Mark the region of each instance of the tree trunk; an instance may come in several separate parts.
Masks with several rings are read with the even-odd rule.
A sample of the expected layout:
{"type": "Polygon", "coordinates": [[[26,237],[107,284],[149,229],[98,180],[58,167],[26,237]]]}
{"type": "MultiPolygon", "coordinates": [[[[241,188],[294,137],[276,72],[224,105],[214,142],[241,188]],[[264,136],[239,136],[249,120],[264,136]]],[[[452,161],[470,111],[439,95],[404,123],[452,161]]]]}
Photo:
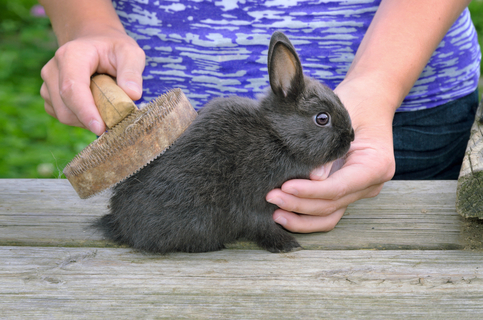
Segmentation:
{"type": "Polygon", "coordinates": [[[471,129],[471,133],[462,165],[457,186],[456,209],[459,214],[466,218],[478,217],[483,220],[483,117],[483,101],[479,106],[476,114],[475,121],[471,129]]]}

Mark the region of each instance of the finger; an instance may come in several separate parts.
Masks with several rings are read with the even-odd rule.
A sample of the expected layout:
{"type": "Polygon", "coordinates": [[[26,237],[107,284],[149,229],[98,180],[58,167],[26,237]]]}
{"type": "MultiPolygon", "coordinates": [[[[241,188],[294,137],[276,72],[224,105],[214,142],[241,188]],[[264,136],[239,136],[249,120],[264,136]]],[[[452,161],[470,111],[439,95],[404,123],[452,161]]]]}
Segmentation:
{"type": "Polygon", "coordinates": [[[55,62],[51,60],[42,68],[40,74],[43,81],[44,81],[41,87],[40,92],[41,97],[44,99],[44,108],[47,113],[53,117],[58,119],[55,113],[55,109],[53,108],[53,104],[49,88],[48,83],[57,83],[58,79],[56,75],[58,71],[57,70],[55,62]],[[51,69],[55,69],[55,71],[50,71],[51,69]]]}
{"type": "Polygon", "coordinates": [[[59,76],[59,94],[63,103],[70,112],[72,112],[82,125],[97,135],[101,135],[105,130],[105,125],[95,105],[90,88],[90,77],[96,70],[99,62],[99,58],[95,50],[80,50],[76,51],[71,48],[67,48],[56,54],[58,62],[59,76]]]}
{"type": "Polygon", "coordinates": [[[288,194],[279,189],[275,189],[269,192],[266,197],[267,202],[272,203],[284,210],[308,215],[327,216],[340,209],[346,207],[350,204],[360,199],[372,197],[376,196],[382,188],[383,184],[378,184],[353,193],[348,194],[340,199],[334,200],[302,198],[288,194]]]}
{"type": "Polygon", "coordinates": [[[139,100],[142,95],[142,75],[145,65],[145,52],[137,46],[128,50],[123,50],[119,49],[115,51],[116,56],[117,72],[117,83],[128,95],[133,100],[139,100]]]}
{"type": "Polygon", "coordinates": [[[321,232],[326,232],[331,230],[335,228],[335,227],[342,217],[346,209],[347,208],[341,208],[332,214],[328,216],[315,216],[301,215],[283,210],[279,209],[274,212],[273,217],[274,221],[282,226],[286,229],[292,232],[302,233],[321,232]]]}
{"type": "Polygon", "coordinates": [[[41,87],[40,93],[45,102],[44,104],[44,108],[47,113],[53,117],[58,119],[62,123],[73,126],[85,127],[83,125],[77,118],[64,104],[62,100],[59,95],[58,88],[58,70],[55,63],[51,61],[42,68],[41,76],[44,81],[41,87]]]}
{"type": "Polygon", "coordinates": [[[44,82],[41,87],[40,94],[41,96],[44,100],[44,108],[47,113],[53,117],[57,119],[54,108],[53,110],[52,104],[47,86],[45,82],[44,82]]]}
{"type": "Polygon", "coordinates": [[[50,106],[52,106],[52,103],[50,97],[49,91],[46,83],[44,82],[41,87],[40,92],[41,97],[44,99],[45,103],[49,105],[50,106]]]}
{"type": "Polygon", "coordinates": [[[267,194],[266,201],[273,204],[277,205],[281,209],[292,212],[301,214],[312,215],[320,215],[324,216],[332,213],[338,209],[336,206],[336,201],[327,200],[319,199],[311,199],[299,198],[290,194],[285,193],[279,189],[274,189],[267,194]]]}
{"type": "Polygon", "coordinates": [[[44,109],[46,112],[46,113],[55,118],[57,118],[53,109],[52,106],[46,103],[44,103],[44,109]]]}
{"type": "Polygon", "coordinates": [[[380,175],[377,168],[372,168],[369,166],[355,163],[357,164],[347,164],[341,169],[332,174],[326,179],[322,181],[303,179],[295,179],[287,181],[282,185],[281,190],[285,192],[301,198],[306,198],[336,200],[341,198],[349,194],[364,190],[374,185],[378,185],[387,180],[381,181],[380,175]]]}

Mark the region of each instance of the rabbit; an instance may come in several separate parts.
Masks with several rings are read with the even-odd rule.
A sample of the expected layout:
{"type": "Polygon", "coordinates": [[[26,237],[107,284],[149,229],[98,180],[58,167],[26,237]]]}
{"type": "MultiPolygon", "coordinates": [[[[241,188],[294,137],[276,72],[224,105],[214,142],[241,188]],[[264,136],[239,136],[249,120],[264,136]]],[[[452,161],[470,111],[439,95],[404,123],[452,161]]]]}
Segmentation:
{"type": "Polygon", "coordinates": [[[206,252],[224,249],[226,244],[241,239],[255,242],[260,247],[274,253],[288,252],[302,248],[291,234],[273,221],[272,215],[277,207],[265,200],[267,193],[290,179],[303,178],[308,179],[311,171],[317,167],[344,156],[354,138],[354,132],[348,112],[334,92],[314,79],[304,76],[300,60],[289,39],[281,32],[276,31],[271,37],[268,54],[269,83],[271,88],[260,101],[236,96],[213,99],[200,110],[198,116],[190,126],[165,153],[137,173],[114,187],[110,202],[110,212],[94,223],[106,237],[121,244],[126,244],[142,251],[163,254],[170,252],[206,252]]]}

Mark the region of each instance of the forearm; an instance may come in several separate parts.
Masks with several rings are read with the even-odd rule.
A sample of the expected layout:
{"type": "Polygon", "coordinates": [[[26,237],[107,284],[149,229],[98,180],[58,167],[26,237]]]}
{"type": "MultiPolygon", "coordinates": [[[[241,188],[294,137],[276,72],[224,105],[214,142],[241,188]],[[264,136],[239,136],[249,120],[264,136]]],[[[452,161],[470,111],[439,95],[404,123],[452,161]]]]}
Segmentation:
{"type": "Polygon", "coordinates": [[[349,112],[355,132],[355,138],[347,155],[343,167],[328,177],[331,165],[329,164],[312,172],[310,180],[296,179],[285,182],[280,189],[272,190],[267,196],[267,201],[277,204],[281,208],[274,213],[273,220],[292,232],[330,231],[341,218],[348,205],[360,199],[377,196],[384,183],[393,177],[395,170],[395,163],[392,136],[392,123],[395,112],[418,78],[437,46],[469,1],[443,0],[383,0],[357,52],[354,60],[345,78],[335,90],[349,112]]]}
{"type": "Polygon", "coordinates": [[[110,0],[38,0],[44,7],[52,23],[53,29],[57,37],[60,46],[69,41],[90,33],[97,33],[107,29],[116,30],[124,33],[124,29],[114,9],[110,0]]]}
{"type": "MultiPolygon", "coordinates": [[[[342,85],[349,85],[349,87],[358,87],[364,83],[364,95],[369,99],[376,99],[373,104],[385,122],[392,121],[392,116],[412,87],[445,34],[470,1],[453,0],[442,2],[438,0],[383,0],[357,52],[353,62],[342,85]]],[[[358,106],[347,104],[349,110],[354,119],[359,118],[364,119],[364,114],[358,113],[367,111],[357,110],[358,106]]]]}

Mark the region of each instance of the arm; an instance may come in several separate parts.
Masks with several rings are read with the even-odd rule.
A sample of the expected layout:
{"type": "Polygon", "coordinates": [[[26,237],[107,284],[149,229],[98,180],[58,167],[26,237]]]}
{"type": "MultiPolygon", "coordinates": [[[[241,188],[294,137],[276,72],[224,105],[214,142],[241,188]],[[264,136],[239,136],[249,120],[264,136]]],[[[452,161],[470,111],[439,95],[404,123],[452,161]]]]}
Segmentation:
{"type": "Polygon", "coordinates": [[[96,108],[89,87],[90,77],[94,72],[105,73],[117,77],[118,85],[134,100],[140,99],[142,92],[142,79],[141,75],[144,68],[145,60],[144,53],[133,39],[127,35],[110,1],[104,0],[65,1],[60,0],[40,0],[50,18],[60,46],[55,55],[42,69],[41,75],[44,82],[41,88],[41,95],[45,101],[45,108],[48,113],[67,125],[74,125],[86,128],[99,135],[105,131],[105,126],[96,108]]]}
{"type": "Polygon", "coordinates": [[[266,197],[267,201],[277,204],[280,208],[274,214],[274,220],[290,231],[301,232],[329,231],[335,227],[349,204],[363,198],[376,196],[382,188],[383,183],[391,179],[395,171],[392,135],[392,121],[395,112],[412,87],[443,37],[470,1],[447,0],[444,4],[437,0],[383,0],[357,52],[353,62],[345,78],[335,90],[348,110],[352,120],[355,132],[355,140],[352,144],[344,166],[329,177],[331,163],[311,173],[311,180],[289,180],[279,189],[272,190],[266,197]],[[299,215],[292,212],[304,213],[299,215]]]}

